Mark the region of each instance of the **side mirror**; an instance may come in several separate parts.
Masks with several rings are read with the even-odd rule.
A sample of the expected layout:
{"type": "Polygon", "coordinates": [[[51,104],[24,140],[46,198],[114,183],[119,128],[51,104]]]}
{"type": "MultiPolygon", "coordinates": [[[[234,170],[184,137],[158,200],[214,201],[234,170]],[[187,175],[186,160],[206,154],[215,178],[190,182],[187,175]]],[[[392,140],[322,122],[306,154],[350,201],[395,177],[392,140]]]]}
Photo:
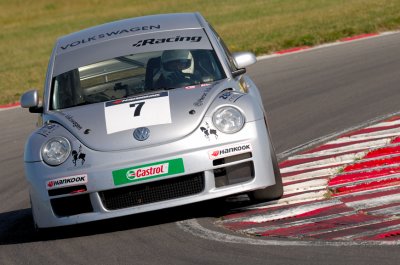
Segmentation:
{"type": "Polygon", "coordinates": [[[33,113],[41,113],[43,110],[43,108],[39,106],[38,91],[36,90],[31,90],[26,92],[21,96],[20,103],[22,108],[29,108],[29,111],[33,113]]]}
{"type": "Polygon", "coordinates": [[[256,56],[253,53],[249,52],[236,52],[238,53],[233,53],[233,58],[238,69],[244,68],[253,64],[257,62],[256,56]]]}
{"type": "Polygon", "coordinates": [[[38,96],[38,91],[36,90],[32,90],[25,92],[21,97],[20,101],[21,105],[21,107],[25,108],[36,107],[37,107],[39,103],[38,96]]]}

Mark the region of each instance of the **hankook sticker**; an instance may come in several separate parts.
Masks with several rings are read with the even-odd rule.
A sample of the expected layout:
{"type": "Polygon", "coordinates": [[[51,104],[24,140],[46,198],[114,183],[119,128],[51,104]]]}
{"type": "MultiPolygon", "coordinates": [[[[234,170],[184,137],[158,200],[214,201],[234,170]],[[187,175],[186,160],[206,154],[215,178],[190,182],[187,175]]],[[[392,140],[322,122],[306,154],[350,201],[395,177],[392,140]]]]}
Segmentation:
{"type": "Polygon", "coordinates": [[[157,93],[148,95],[133,97],[111,101],[105,103],[105,115],[107,134],[110,134],[135,128],[154,125],[167,124],[172,122],[171,117],[169,94],[166,90],[165,92],[157,93]]]}
{"type": "Polygon", "coordinates": [[[238,144],[227,146],[225,146],[211,150],[208,153],[210,159],[212,160],[230,156],[244,153],[251,152],[252,151],[252,147],[250,143],[241,143],[243,144],[238,144]]]}
{"type": "Polygon", "coordinates": [[[81,185],[82,184],[86,184],[88,181],[87,175],[85,174],[82,175],[70,176],[47,181],[46,183],[46,187],[48,190],[53,189],[65,187],[81,185]]]}

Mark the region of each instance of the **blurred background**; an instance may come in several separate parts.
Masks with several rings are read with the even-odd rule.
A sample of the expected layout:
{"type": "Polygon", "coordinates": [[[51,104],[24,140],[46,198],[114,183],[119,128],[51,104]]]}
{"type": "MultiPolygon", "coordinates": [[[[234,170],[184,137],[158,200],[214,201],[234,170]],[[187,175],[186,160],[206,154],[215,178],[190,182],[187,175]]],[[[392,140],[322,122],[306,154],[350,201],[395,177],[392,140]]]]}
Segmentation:
{"type": "Polygon", "coordinates": [[[80,1],[76,0],[62,1],[40,0],[0,0],[0,60],[0,105],[18,101],[21,94],[32,87],[42,90],[47,64],[53,45],[58,37],[92,26],[126,18],[162,13],[189,12],[200,12],[218,31],[232,51],[251,51],[259,55],[272,53],[279,50],[301,46],[310,46],[333,41],[358,34],[396,30],[400,28],[400,0],[255,0],[251,1],[235,0],[188,0],[184,1],[142,0],[92,0],[80,1]]]}

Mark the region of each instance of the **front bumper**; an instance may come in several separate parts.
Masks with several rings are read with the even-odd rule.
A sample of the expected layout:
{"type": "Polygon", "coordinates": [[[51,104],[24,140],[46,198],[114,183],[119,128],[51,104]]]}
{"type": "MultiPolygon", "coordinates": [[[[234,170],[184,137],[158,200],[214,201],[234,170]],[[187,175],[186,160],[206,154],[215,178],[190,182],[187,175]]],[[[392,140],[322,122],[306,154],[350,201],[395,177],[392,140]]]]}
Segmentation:
{"type": "MultiPolygon", "coordinates": [[[[50,227],[75,224],[151,211],[171,207],[242,193],[263,188],[275,184],[271,155],[271,145],[264,119],[246,123],[240,132],[233,134],[204,135],[203,131],[197,129],[186,137],[178,141],[144,149],[120,152],[101,152],[82,148],[85,153],[85,163],[72,165],[70,160],[58,167],[50,167],[41,162],[25,163],[26,176],[31,186],[31,194],[32,208],[36,224],[40,227],[50,227]],[[171,160],[172,159],[182,159],[184,171],[177,174],[146,179],[130,183],[116,183],[113,173],[117,170],[171,160]],[[49,180],[78,175],[87,175],[87,182],[75,189],[65,189],[67,193],[63,191],[59,192],[46,188],[49,180]],[[243,145],[251,146],[251,150],[247,152],[231,152],[215,159],[211,155],[215,150],[226,149],[243,145]]],[[[74,148],[83,145],[75,140],[73,144],[74,148]]]]}

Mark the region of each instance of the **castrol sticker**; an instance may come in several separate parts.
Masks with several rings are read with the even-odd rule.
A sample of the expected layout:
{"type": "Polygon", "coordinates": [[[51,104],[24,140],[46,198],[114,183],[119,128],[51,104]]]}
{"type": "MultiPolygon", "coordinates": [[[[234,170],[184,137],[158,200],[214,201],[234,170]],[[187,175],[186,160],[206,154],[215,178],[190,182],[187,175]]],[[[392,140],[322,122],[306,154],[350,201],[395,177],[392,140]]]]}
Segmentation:
{"type": "Polygon", "coordinates": [[[129,180],[134,180],[136,179],[149,177],[156,176],[168,173],[169,164],[168,163],[164,163],[164,164],[153,166],[142,168],[136,169],[132,169],[127,171],[126,176],[129,180]]]}
{"type": "Polygon", "coordinates": [[[166,176],[182,173],[184,173],[184,169],[183,160],[180,158],[175,159],[157,162],[149,164],[141,165],[129,168],[119,169],[112,172],[114,183],[116,185],[121,185],[139,181],[151,179],[166,176]]]}

